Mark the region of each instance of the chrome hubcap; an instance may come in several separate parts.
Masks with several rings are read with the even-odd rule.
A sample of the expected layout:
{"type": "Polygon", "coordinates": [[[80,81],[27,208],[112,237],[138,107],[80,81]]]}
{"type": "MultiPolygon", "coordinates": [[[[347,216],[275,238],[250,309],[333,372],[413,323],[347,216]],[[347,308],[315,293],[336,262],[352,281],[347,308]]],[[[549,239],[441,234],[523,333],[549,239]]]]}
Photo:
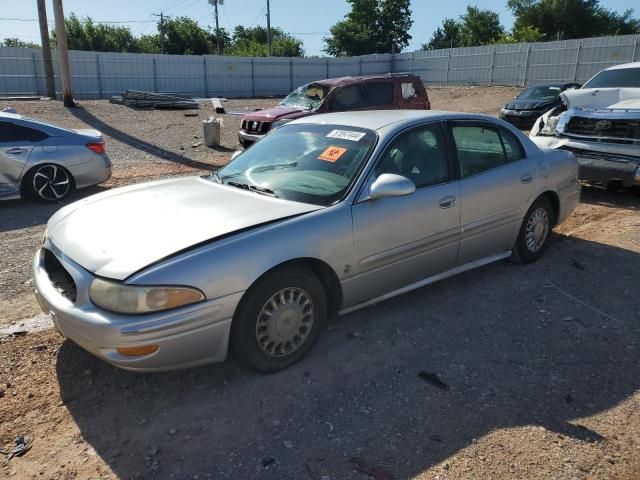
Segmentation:
{"type": "Polygon", "coordinates": [[[526,226],[525,240],[527,249],[532,253],[538,252],[544,244],[547,238],[549,230],[549,218],[545,208],[538,208],[530,216],[526,226]]]}
{"type": "Polygon", "coordinates": [[[34,189],[41,198],[48,200],[57,200],[65,196],[69,190],[70,186],[70,180],[66,172],[62,169],[54,165],[46,165],[39,168],[33,177],[33,185],[34,189]]]}
{"type": "Polygon", "coordinates": [[[261,350],[267,355],[278,357],[289,355],[297,350],[305,341],[311,329],[314,318],[314,308],[312,300],[307,292],[299,288],[291,287],[280,290],[270,297],[264,305],[259,313],[256,325],[256,340],[261,350]]]}

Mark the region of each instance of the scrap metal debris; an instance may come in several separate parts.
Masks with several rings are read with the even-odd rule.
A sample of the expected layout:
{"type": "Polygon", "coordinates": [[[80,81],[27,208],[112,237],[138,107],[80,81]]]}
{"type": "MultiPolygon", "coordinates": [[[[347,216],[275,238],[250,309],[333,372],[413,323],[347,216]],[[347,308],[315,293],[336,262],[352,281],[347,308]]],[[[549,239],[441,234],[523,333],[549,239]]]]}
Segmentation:
{"type": "Polygon", "coordinates": [[[211,101],[216,113],[220,114],[224,114],[225,110],[223,106],[222,107],[221,99],[217,98],[212,98],[211,101]]]}
{"type": "Polygon", "coordinates": [[[0,453],[6,455],[6,461],[10,460],[14,457],[18,457],[23,455],[31,449],[33,442],[31,439],[25,439],[24,435],[19,435],[15,441],[16,446],[12,450],[0,449],[0,453]]]}
{"type": "Polygon", "coordinates": [[[429,383],[438,388],[445,391],[449,390],[450,387],[444,382],[434,373],[430,373],[425,371],[421,371],[418,375],[418,377],[428,383],[429,383]]]}
{"type": "Polygon", "coordinates": [[[163,109],[198,109],[200,104],[189,95],[170,93],[155,93],[133,90],[124,90],[121,96],[115,96],[111,97],[110,102],[114,104],[122,104],[131,107],[140,108],[163,109]]]}

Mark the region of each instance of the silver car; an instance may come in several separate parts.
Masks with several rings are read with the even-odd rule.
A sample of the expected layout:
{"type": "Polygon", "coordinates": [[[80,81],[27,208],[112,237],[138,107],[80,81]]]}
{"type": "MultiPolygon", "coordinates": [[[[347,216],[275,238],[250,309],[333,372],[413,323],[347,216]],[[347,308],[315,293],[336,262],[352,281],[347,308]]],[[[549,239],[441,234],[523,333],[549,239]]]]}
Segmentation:
{"type": "Polygon", "coordinates": [[[101,133],[94,130],[69,130],[11,113],[0,112],[0,200],[28,197],[41,202],[50,203],[62,200],[75,189],[98,184],[107,180],[111,175],[111,163],[105,152],[105,142],[101,133]]]}
{"type": "Polygon", "coordinates": [[[93,354],[121,368],[140,371],[169,370],[225,360],[230,348],[240,360],[259,370],[274,371],[292,365],[310,351],[329,315],[349,312],[482,265],[510,257],[524,263],[538,259],[546,247],[551,229],[568,217],[580,199],[576,163],[570,152],[543,152],[515,128],[498,119],[478,115],[399,110],[329,114],[300,119],[276,129],[212,176],[171,179],[125,187],[86,198],[59,210],[48,222],[48,235],[33,261],[36,295],[62,334],[93,354]]]}

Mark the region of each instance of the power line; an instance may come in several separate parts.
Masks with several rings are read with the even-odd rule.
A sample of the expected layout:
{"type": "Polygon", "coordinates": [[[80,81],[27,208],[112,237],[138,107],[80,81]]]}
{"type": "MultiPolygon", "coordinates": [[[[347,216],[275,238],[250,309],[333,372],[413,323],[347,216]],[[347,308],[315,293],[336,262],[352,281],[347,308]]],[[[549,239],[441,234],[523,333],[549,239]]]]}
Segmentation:
{"type": "MultiPolygon", "coordinates": [[[[118,24],[141,23],[154,23],[153,20],[146,21],[138,20],[96,20],[92,18],[93,21],[97,23],[110,24],[118,24]]],[[[0,21],[10,21],[33,22],[38,22],[38,19],[34,18],[14,18],[0,17],[0,21]]],[[[52,21],[48,21],[47,24],[56,24],[52,21]]]]}

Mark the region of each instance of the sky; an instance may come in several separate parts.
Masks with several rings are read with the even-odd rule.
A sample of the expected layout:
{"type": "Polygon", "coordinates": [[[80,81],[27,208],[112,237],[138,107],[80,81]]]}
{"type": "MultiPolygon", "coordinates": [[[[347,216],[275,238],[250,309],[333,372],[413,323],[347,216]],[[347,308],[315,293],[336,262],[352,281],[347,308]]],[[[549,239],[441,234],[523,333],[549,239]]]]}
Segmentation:
{"type": "MultiPolygon", "coordinates": [[[[213,24],[213,7],[205,0],[63,0],[65,15],[72,13],[82,17],[90,16],[96,21],[124,22],[136,35],[155,32],[157,18],[151,14],[162,12],[170,16],[189,16],[206,28],[213,24]]],[[[271,0],[271,24],[293,34],[304,42],[304,48],[306,56],[323,55],[323,36],[327,35],[331,26],[343,18],[350,8],[345,0],[271,0]]],[[[405,51],[418,50],[422,44],[428,41],[433,31],[448,17],[457,17],[463,13],[467,4],[490,9],[499,13],[502,24],[507,28],[512,27],[513,17],[506,8],[506,0],[412,0],[412,7],[414,23],[410,33],[413,37],[405,51]]],[[[37,19],[36,0],[0,0],[0,39],[7,37],[17,37],[23,40],[40,43],[37,19]]],[[[257,25],[266,26],[266,0],[225,0],[224,5],[219,7],[220,25],[231,31],[236,25],[252,26],[257,25]]],[[[601,0],[602,6],[621,12],[637,2],[640,8],[639,0],[601,0]]],[[[52,1],[46,0],[49,22],[53,23],[52,1]]]]}

